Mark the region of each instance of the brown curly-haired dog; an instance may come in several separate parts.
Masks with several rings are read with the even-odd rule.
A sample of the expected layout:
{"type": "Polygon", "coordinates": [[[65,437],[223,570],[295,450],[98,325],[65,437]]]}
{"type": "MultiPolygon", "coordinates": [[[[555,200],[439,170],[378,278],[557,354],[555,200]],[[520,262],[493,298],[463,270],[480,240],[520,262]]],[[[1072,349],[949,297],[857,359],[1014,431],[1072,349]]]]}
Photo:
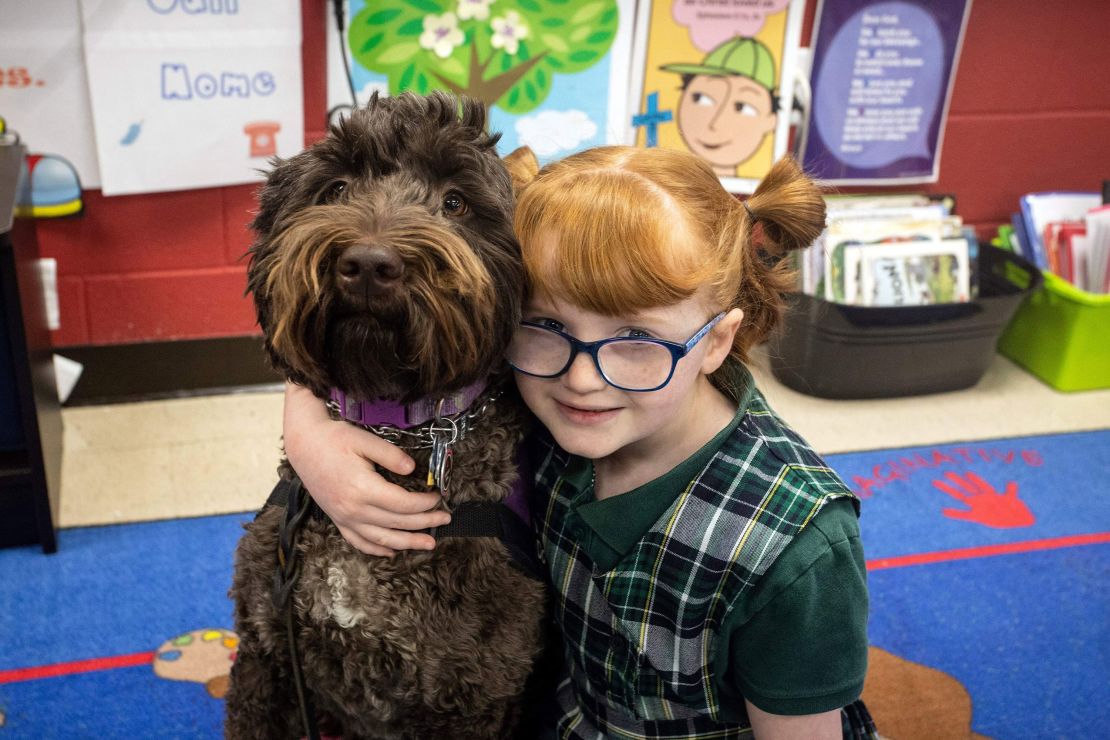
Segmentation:
{"type": "MultiPolygon", "coordinates": [[[[522,271],[519,246],[512,233],[513,183],[487,132],[482,104],[441,94],[424,97],[377,98],[332,129],[326,139],[274,167],[261,193],[248,279],[273,365],[324,399],[333,386],[358,399],[438,399],[489,376],[487,399],[504,389],[455,445],[445,505],[450,509],[466,501],[504,501],[517,477],[516,455],[525,419],[504,372],[504,352],[519,318],[522,271]]],[[[540,648],[544,587],[514,566],[504,544],[490,537],[440,539],[434,552],[404,552],[391,559],[366,556],[350,546],[323,514],[303,520],[293,552],[300,569],[291,597],[296,644],[310,701],[326,732],[353,738],[508,737],[519,716],[522,691],[540,648]]],[[[240,645],[227,697],[226,735],[232,738],[303,737],[285,618],[272,599],[284,506],[265,507],[238,544],[232,591],[240,645]]],[[[426,490],[422,473],[402,479],[381,471],[405,488],[426,490]]],[[[412,451],[419,471],[427,470],[428,451],[412,451]]],[[[295,475],[283,461],[283,479],[295,475]]]]}

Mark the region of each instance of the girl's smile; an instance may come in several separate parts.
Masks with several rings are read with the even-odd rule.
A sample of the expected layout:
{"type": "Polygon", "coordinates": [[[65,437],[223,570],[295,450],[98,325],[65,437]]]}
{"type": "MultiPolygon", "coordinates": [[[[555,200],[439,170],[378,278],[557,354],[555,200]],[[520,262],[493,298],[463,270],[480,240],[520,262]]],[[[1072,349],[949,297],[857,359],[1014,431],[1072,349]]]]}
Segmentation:
{"type": "Polygon", "coordinates": [[[602,407],[592,408],[574,404],[555,399],[556,408],[571,423],[589,426],[600,425],[613,420],[621,411],[620,407],[602,407]]]}

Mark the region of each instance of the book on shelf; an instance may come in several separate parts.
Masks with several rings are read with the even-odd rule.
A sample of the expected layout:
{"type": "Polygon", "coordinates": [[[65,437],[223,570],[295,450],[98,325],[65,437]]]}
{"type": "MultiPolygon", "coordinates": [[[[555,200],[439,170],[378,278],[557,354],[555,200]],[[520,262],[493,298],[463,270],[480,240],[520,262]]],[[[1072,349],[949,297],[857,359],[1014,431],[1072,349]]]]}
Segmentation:
{"type": "Polygon", "coordinates": [[[964,227],[961,218],[953,214],[954,201],[952,197],[912,193],[906,194],[826,197],[827,227],[812,247],[799,256],[795,263],[801,274],[799,287],[804,292],[841,304],[867,306],[905,306],[968,301],[975,296],[974,268],[978,245],[973,231],[964,227]]]}

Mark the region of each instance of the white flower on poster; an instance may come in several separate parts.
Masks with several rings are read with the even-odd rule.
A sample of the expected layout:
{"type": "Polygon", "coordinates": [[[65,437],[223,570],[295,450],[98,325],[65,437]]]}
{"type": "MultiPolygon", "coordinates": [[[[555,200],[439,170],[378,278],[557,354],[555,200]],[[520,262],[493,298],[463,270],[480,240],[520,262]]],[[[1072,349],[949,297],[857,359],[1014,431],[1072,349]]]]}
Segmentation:
{"type": "Polygon", "coordinates": [[[518,53],[520,41],[529,35],[529,29],[517,11],[508,11],[505,16],[496,18],[491,21],[491,26],[493,30],[493,35],[491,39],[491,45],[496,49],[503,49],[507,54],[514,55],[518,53]]]}
{"type": "Polygon", "coordinates": [[[450,56],[456,47],[463,43],[465,36],[458,27],[458,19],[454,13],[446,13],[442,15],[427,15],[423,21],[424,32],[419,39],[420,46],[425,49],[434,51],[437,56],[444,59],[450,56]]]}

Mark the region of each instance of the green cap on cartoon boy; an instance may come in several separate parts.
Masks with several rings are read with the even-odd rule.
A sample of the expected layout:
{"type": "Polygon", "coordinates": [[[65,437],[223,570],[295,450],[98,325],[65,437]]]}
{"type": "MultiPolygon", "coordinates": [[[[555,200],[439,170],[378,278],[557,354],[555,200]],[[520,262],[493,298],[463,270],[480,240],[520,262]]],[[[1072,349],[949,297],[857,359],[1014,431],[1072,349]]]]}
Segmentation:
{"type": "Polygon", "coordinates": [[[768,47],[754,38],[735,37],[715,47],[700,63],[680,63],[664,65],[661,70],[683,75],[683,89],[677,115],[680,134],[691,151],[709,162],[720,176],[736,176],[736,167],[748,159],[757,151],[765,136],[774,130],[777,120],[778,102],[774,93],[776,77],[775,61],[768,47]]]}

